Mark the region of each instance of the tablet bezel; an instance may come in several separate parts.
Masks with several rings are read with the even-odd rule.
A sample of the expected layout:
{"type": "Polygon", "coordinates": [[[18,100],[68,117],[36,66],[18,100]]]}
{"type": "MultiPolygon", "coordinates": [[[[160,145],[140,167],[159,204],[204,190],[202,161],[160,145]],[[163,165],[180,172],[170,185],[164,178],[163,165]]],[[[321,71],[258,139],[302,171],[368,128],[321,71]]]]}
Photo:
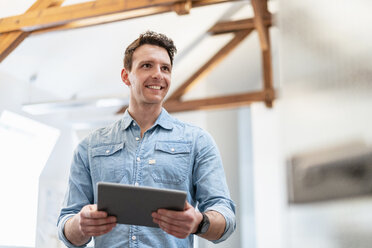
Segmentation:
{"type": "Polygon", "coordinates": [[[124,184],[104,182],[99,182],[97,185],[97,208],[101,211],[106,211],[108,215],[117,217],[117,222],[121,224],[125,224],[155,227],[159,227],[158,224],[154,223],[151,213],[159,209],[166,209],[180,211],[184,209],[187,193],[183,191],[171,189],[147,187],[145,186],[136,186],[124,184]]]}

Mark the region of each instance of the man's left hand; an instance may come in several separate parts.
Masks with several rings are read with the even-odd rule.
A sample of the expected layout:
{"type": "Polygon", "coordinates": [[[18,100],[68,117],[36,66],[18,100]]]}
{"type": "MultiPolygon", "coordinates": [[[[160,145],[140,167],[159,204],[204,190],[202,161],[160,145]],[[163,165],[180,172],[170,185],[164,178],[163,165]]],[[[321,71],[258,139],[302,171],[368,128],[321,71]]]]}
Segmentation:
{"type": "Polygon", "coordinates": [[[155,212],[152,213],[153,221],[159,225],[161,229],[170,234],[178,238],[184,239],[197,230],[199,224],[202,220],[202,214],[196,211],[194,207],[187,202],[186,202],[184,211],[176,211],[163,209],[159,209],[155,212]]]}

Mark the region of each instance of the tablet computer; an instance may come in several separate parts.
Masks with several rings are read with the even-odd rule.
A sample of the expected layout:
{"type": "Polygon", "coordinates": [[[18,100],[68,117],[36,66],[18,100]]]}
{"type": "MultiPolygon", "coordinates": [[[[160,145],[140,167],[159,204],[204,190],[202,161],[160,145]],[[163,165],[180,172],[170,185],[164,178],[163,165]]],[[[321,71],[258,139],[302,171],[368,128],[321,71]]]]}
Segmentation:
{"type": "Polygon", "coordinates": [[[169,189],[162,189],[149,187],[128,185],[116,183],[99,182],[97,186],[98,188],[98,195],[97,206],[99,211],[106,211],[110,215],[117,217],[117,222],[121,224],[139,225],[153,227],[159,227],[158,224],[154,223],[151,214],[155,211],[162,208],[165,209],[180,211],[184,209],[187,193],[184,191],[169,189]]]}

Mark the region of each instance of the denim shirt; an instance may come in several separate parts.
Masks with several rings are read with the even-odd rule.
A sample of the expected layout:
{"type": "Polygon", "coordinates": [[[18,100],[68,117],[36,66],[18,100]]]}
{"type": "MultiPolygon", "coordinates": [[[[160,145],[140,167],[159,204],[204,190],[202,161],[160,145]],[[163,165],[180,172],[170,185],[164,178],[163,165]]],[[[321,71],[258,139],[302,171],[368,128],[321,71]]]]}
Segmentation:
{"type": "MultiPolygon", "coordinates": [[[[213,210],[222,214],[226,221],[226,227],[224,233],[220,239],[212,242],[217,243],[223,241],[229,237],[235,229],[235,206],[230,197],[220,156],[217,147],[209,134],[200,128],[182,122],[170,116],[164,108],[153,126],[140,137],[141,129],[127,111],[122,118],[108,127],[99,129],[92,133],[81,142],[75,151],[71,167],[67,193],[58,221],[58,230],[59,238],[69,247],[76,247],[69,242],[64,235],[64,226],[66,221],[81,210],[84,205],[97,203],[97,183],[102,181],[134,185],[182,190],[187,192],[187,201],[202,212],[213,210]]],[[[193,235],[180,239],[168,234],[159,228],[141,226],[118,224],[113,230],[106,234],[94,238],[95,247],[172,247],[193,247],[193,235]]]]}

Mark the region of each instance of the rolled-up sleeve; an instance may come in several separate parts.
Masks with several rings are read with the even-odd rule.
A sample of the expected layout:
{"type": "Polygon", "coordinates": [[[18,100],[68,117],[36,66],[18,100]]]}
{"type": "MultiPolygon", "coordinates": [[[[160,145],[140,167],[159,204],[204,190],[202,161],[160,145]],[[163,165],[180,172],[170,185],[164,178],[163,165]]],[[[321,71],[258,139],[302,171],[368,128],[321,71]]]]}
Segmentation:
{"type": "Polygon", "coordinates": [[[218,205],[217,206],[213,206],[206,209],[205,212],[210,211],[215,211],[220,213],[220,214],[224,216],[226,223],[225,231],[224,232],[220,239],[212,241],[214,243],[218,243],[223,241],[227,239],[234,231],[236,227],[235,214],[235,208],[234,206],[232,211],[230,208],[226,208],[226,206],[218,205]]]}
{"type": "Polygon", "coordinates": [[[74,153],[73,159],[70,170],[70,175],[67,189],[64,201],[57,224],[58,230],[58,235],[60,240],[68,247],[74,248],[77,247],[84,247],[87,245],[79,246],[75,246],[71,244],[64,234],[64,229],[66,221],[72,217],[80,211],[85,205],[92,204],[94,199],[93,192],[92,182],[89,171],[87,150],[88,144],[87,140],[83,140],[76,149],[74,153]]]}
{"type": "Polygon", "coordinates": [[[204,212],[213,210],[218,212],[224,216],[226,223],[225,230],[220,239],[212,241],[214,243],[218,243],[227,239],[234,231],[236,227],[235,212],[235,203],[231,200],[221,159],[218,149],[214,141],[210,135],[203,131],[199,136],[196,142],[196,153],[194,165],[193,182],[195,189],[195,197],[198,203],[198,207],[200,211],[204,212]]]}

